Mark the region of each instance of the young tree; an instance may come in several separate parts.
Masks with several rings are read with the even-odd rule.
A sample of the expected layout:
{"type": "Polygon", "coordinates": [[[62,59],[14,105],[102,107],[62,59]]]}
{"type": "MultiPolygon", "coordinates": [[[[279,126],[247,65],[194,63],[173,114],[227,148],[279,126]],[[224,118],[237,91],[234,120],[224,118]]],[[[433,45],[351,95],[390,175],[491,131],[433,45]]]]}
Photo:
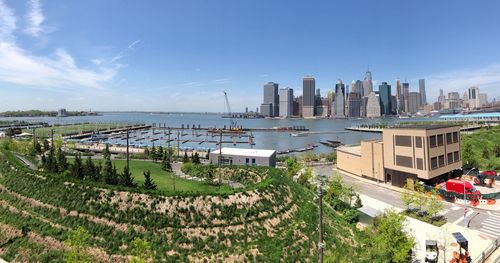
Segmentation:
{"type": "Polygon", "coordinates": [[[199,159],[199,155],[196,151],[196,153],[193,154],[195,155],[192,155],[191,159],[193,164],[201,164],[200,157],[199,159]]]}
{"type": "Polygon", "coordinates": [[[399,214],[393,210],[387,210],[384,214],[376,218],[374,222],[374,232],[372,238],[371,238],[374,250],[375,258],[373,258],[373,262],[388,262],[401,263],[410,261],[410,252],[415,244],[415,238],[407,234],[404,229],[405,225],[405,218],[403,215],[399,214]]]}
{"type": "Polygon", "coordinates": [[[57,161],[58,171],[62,173],[68,169],[68,165],[66,157],[63,152],[61,147],[59,147],[57,151],[57,161]]]}
{"type": "Polygon", "coordinates": [[[93,262],[93,258],[89,254],[88,250],[90,246],[91,234],[83,228],[79,226],[76,229],[72,230],[68,233],[68,237],[65,241],[65,243],[69,248],[65,255],[66,262],[71,263],[87,263],[93,262]]]}
{"type": "Polygon", "coordinates": [[[162,162],[162,169],[168,172],[171,172],[172,170],[172,168],[169,158],[170,157],[165,154],[163,157],[162,162]]]}
{"type": "Polygon", "coordinates": [[[313,177],[314,176],[313,171],[309,168],[303,168],[299,174],[299,176],[297,180],[298,183],[304,186],[309,187],[310,187],[310,181],[313,177]]]}
{"type": "Polygon", "coordinates": [[[54,148],[51,147],[49,151],[48,156],[46,162],[47,166],[45,167],[48,171],[53,172],[58,172],[57,160],[56,159],[55,155],[54,148]]]}
{"type": "Polygon", "coordinates": [[[125,166],[122,174],[121,175],[120,181],[122,185],[129,187],[135,187],[134,178],[131,173],[128,166],[125,166]]]}
{"type": "Polygon", "coordinates": [[[74,163],[72,164],[71,169],[71,173],[72,177],[79,179],[84,179],[85,174],[84,173],[84,169],[81,158],[80,154],[77,154],[75,157],[74,163]]]}
{"type": "Polygon", "coordinates": [[[286,159],[285,164],[286,170],[286,174],[291,177],[295,176],[300,170],[302,168],[301,166],[294,157],[290,157],[286,159]]]}
{"type": "Polygon", "coordinates": [[[416,180],[415,186],[414,197],[415,201],[414,202],[418,207],[421,212],[422,210],[422,208],[427,204],[428,200],[428,199],[425,194],[425,190],[424,186],[417,181],[416,180]]]}
{"type": "Polygon", "coordinates": [[[50,146],[48,140],[43,140],[43,151],[46,152],[50,150],[50,146]]]}
{"type": "Polygon", "coordinates": [[[444,206],[443,202],[438,199],[439,194],[438,196],[437,190],[433,189],[431,192],[430,198],[428,200],[428,210],[427,210],[429,214],[431,219],[436,217],[437,213],[441,211],[444,207],[444,206]]]}
{"type": "Polygon", "coordinates": [[[472,144],[470,141],[466,141],[463,146],[462,155],[463,162],[466,164],[468,164],[474,167],[476,167],[478,163],[477,159],[472,148],[472,144]]]}
{"type": "Polygon", "coordinates": [[[136,237],[132,242],[132,256],[131,263],[142,263],[151,262],[153,257],[153,254],[150,246],[148,242],[138,237],[136,237]]]}
{"type": "Polygon", "coordinates": [[[84,169],[83,167],[84,172],[84,176],[86,179],[90,179],[94,181],[100,181],[100,177],[99,170],[97,170],[97,168],[94,164],[90,156],[88,156],[84,165],[84,169]]]}
{"type": "Polygon", "coordinates": [[[156,162],[157,158],[157,154],[156,147],[153,145],[151,149],[149,154],[152,159],[156,162]]]}
{"type": "Polygon", "coordinates": [[[160,145],[158,148],[156,155],[157,155],[156,158],[158,160],[162,160],[164,156],[164,150],[162,146],[160,145]]]}
{"type": "Polygon", "coordinates": [[[156,185],[153,181],[151,177],[151,174],[149,170],[147,170],[143,172],[145,179],[144,183],[144,187],[145,189],[154,190],[158,187],[156,185]]]}
{"type": "Polygon", "coordinates": [[[408,185],[408,181],[404,186],[403,191],[401,194],[401,199],[404,203],[407,208],[407,211],[409,211],[412,204],[415,203],[415,198],[416,196],[413,190],[409,184],[408,185]]]}
{"type": "Polygon", "coordinates": [[[189,162],[189,158],[187,153],[185,150],[182,162],[184,163],[188,163],[189,162]]]}
{"type": "Polygon", "coordinates": [[[34,148],[37,154],[41,154],[43,152],[42,147],[38,140],[36,140],[35,143],[34,148]]]}

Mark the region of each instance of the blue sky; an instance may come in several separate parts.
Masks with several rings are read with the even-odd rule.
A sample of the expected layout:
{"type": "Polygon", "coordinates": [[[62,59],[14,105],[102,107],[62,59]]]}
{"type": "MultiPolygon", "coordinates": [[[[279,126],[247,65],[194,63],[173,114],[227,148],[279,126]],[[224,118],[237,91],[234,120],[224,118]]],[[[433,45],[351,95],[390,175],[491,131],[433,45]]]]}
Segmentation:
{"type": "Polygon", "coordinates": [[[500,96],[500,1],[344,1],[198,0],[139,1],[103,0],[68,1],[64,0],[0,0],[0,110],[29,109],[34,108],[48,110],[64,107],[70,110],[133,110],[156,111],[220,111],[224,109],[222,90],[228,91],[233,111],[242,111],[247,106],[252,110],[262,102],[262,85],[268,81],[278,82],[281,87],[290,86],[300,95],[303,75],[313,75],[316,79],[316,85],[325,93],[332,88],[339,77],[348,84],[354,79],[362,79],[369,64],[375,83],[385,81],[394,84],[395,78],[408,79],[411,90],[417,90],[418,78],[426,78],[428,99],[433,102],[441,89],[463,93],[470,85],[476,85],[491,98],[500,96]]]}

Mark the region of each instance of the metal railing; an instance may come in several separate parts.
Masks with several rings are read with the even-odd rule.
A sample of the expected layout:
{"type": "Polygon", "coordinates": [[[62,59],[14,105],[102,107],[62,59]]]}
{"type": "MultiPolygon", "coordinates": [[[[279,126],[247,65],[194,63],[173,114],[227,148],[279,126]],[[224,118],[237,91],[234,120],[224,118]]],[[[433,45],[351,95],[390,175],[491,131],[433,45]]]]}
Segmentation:
{"type": "Polygon", "coordinates": [[[483,262],[490,257],[492,253],[500,246],[500,242],[498,238],[496,238],[493,243],[490,244],[481,254],[481,255],[473,260],[472,259],[472,263],[481,263],[483,262]]]}

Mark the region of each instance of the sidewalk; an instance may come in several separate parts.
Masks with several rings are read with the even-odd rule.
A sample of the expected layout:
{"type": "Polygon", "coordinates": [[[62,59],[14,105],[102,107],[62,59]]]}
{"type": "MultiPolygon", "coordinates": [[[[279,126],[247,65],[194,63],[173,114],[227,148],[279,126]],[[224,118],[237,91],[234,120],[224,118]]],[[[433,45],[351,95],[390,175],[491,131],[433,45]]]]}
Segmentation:
{"type": "MultiPolygon", "coordinates": [[[[393,186],[382,182],[378,182],[371,180],[355,175],[349,173],[344,171],[339,170],[335,167],[334,166],[333,171],[337,172],[345,176],[348,176],[355,179],[381,187],[395,191],[399,192],[403,192],[403,189],[398,187],[393,186]]],[[[500,211],[500,199],[496,204],[492,205],[477,205],[474,209],[493,211],[500,211]]],[[[461,202],[457,202],[458,205],[461,202]]]]}
{"type": "MultiPolygon", "coordinates": [[[[458,247],[451,233],[458,232],[462,233],[465,238],[469,241],[469,251],[473,260],[481,256],[481,254],[492,242],[491,240],[485,237],[475,230],[465,228],[454,224],[448,223],[441,227],[437,227],[410,217],[407,217],[406,231],[414,236],[416,240],[415,248],[415,257],[423,262],[424,262],[425,250],[425,241],[429,239],[437,240],[440,247],[440,262],[444,262],[445,254],[447,263],[451,257],[452,253],[458,249],[458,247]],[[445,249],[446,253],[442,250],[445,249]]],[[[376,214],[382,214],[387,209],[392,208],[399,212],[403,210],[401,209],[362,194],[360,194],[364,209],[371,211],[376,211],[376,214]]]]}

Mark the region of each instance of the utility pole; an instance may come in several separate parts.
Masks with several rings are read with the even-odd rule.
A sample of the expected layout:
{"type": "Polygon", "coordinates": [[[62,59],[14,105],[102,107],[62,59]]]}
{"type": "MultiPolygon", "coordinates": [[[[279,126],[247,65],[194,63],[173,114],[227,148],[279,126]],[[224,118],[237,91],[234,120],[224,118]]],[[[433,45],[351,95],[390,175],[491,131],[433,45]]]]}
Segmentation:
{"type": "Polygon", "coordinates": [[[32,128],[33,138],[33,147],[35,147],[36,143],[36,137],[35,128],[32,128]]]}
{"type": "Polygon", "coordinates": [[[54,144],[54,130],[52,127],[51,132],[51,147],[53,150],[54,144]]]}
{"type": "Polygon", "coordinates": [[[180,157],[180,151],[179,153],[180,148],[179,141],[179,131],[177,131],[177,156],[179,161],[180,157]]]}
{"type": "Polygon", "coordinates": [[[129,129],[127,129],[126,132],[126,160],[127,170],[130,171],[129,162],[129,129]]]}
{"type": "Polygon", "coordinates": [[[218,170],[219,176],[219,185],[221,182],[221,174],[220,167],[222,163],[222,146],[223,134],[223,130],[221,126],[220,132],[219,149],[219,156],[218,160],[219,172],[218,170]]]}
{"type": "MultiPolygon", "coordinates": [[[[170,126],[168,129],[168,156],[169,160],[168,160],[171,165],[171,158],[170,141],[170,134],[171,136],[170,126]]],[[[173,190],[175,193],[175,177],[176,177],[175,173],[172,174],[173,184],[173,190]]]]}
{"type": "Polygon", "coordinates": [[[324,175],[318,175],[317,188],[317,194],[319,210],[319,217],[318,221],[319,235],[318,243],[319,259],[319,263],[323,263],[323,254],[325,245],[323,239],[323,220],[322,222],[323,216],[322,199],[324,192],[323,194],[323,190],[325,183],[325,179],[326,179],[324,175]]]}

